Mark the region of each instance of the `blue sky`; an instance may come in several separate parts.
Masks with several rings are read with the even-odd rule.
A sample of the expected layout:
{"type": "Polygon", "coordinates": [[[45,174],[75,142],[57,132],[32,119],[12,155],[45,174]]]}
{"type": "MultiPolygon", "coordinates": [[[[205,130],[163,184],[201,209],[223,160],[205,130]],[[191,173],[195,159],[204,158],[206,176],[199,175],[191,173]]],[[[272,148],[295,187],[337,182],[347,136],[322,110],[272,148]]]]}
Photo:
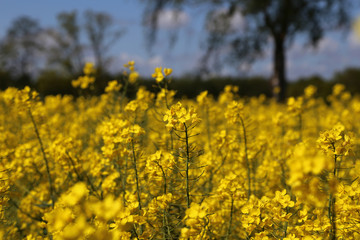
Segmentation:
{"type": "MultiPolygon", "coordinates": [[[[160,30],[158,40],[151,53],[146,50],[144,36],[144,28],[142,24],[142,14],[145,6],[137,0],[107,0],[103,1],[95,0],[31,0],[0,0],[0,37],[4,36],[12,21],[19,16],[26,15],[38,20],[42,27],[56,27],[56,16],[59,12],[77,10],[81,15],[85,10],[103,11],[113,16],[118,26],[126,30],[125,34],[111,50],[110,54],[115,57],[111,69],[116,70],[121,70],[123,64],[130,60],[134,60],[141,75],[150,76],[156,66],[170,67],[174,69],[174,74],[179,75],[186,73],[193,72],[203,52],[199,45],[205,41],[205,32],[203,28],[204,12],[201,8],[197,9],[185,9],[178,18],[178,22],[174,22],[170,11],[164,12],[160,20],[160,30]],[[169,48],[169,35],[175,31],[178,32],[178,40],[173,48],[169,48]]],[[[360,67],[360,41],[355,38],[354,34],[350,33],[344,36],[342,32],[333,32],[327,34],[317,49],[305,48],[304,44],[300,38],[295,41],[287,56],[287,76],[291,80],[316,74],[329,78],[334,72],[343,70],[347,67],[360,67]]],[[[262,75],[267,77],[271,75],[271,46],[270,44],[263,57],[254,63],[248,71],[242,71],[243,75],[262,75]]],[[[234,68],[224,68],[221,74],[235,74],[234,68]]],[[[241,18],[235,20],[233,24],[241,24],[241,18]]],[[[360,10],[354,10],[354,15],[360,15],[360,10]]],[[[93,59],[88,55],[88,60],[93,59]]]]}

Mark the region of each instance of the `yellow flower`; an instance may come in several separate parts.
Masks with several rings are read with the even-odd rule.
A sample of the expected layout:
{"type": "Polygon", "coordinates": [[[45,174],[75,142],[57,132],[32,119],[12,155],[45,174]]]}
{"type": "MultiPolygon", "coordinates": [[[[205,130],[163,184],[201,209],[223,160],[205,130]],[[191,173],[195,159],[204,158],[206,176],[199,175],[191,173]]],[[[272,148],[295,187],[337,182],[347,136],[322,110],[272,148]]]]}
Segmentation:
{"type": "Polygon", "coordinates": [[[95,78],[94,77],[90,77],[87,75],[83,76],[80,76],[77,80],[73,80],[72,82],[72,86],[75,87],[79,87],[83,89],[85,89],[89,87],[89,85],[95,82],[95,78]]]}
{"type": "Polygon", "coordinates": [[[243,109],[244,107],[243,103],[235,101],[230,102],[232,103],[228,103],[227,108],[225,111],[225,118],[229,121],[233,123],[237,123],[240,122],[243,116],[243,109]]]}
{"type": "Polygon", "coordinates": [[[287,102],[287,108],[288,112],[292,113],[296,115],[301,114],[303,110],[303,98],[301,97],[299,97],[295,99],[294,97],[290,97],[287,102]]]}
{"type": "Polygon", "coordinates": [[[125,68],[129,68],[134,66],[135,65],[135,61],[131,60],[133,61],[129,61],[128,63],[123,65],[125,68]]]}
{"type": "Polygon", "coordinates": [[[336,96],[340,95],[345,89],[345,86],[342,84],[337,84],[333,86],[333,95],[336,96]]]}
{"type": "Polygon", "coordinates": [[[155,71],[152,75],[153,78],[155,78],[156,82],[159,83],[164,79],[164,76],[162,72],[162,67],[159,67],[155,68],[155,71]]]}
{"type": "Polygon", "coordinates": [[[128,62],[129,66],[134,66],[135,62],[133,59],[132,61],[130,61],[128,62]]]}
{"type": "Polygon", "coordinates": [[[80,200],[88,194],[88,190],[86,184],[82,182],[79,182],[70,189],[68,194],[62,196],[62,199],[61,199],[63,203],[69,206],[73,206],[77,204],[80,200]]]}
{"type": "Polygon", "coordinates": [[[310,85],[304,89],[305,96],[306,98],[310,98],[313,97],[317,90],[317,87],[313,85],[310,85]]]}
{"type": "Polygon", "coordinates": [[[207,105],[209,101],[208,96],[207,97],[208,93],[208,92],[207,90],[202,92],[196,97],[196,101],[200,104],[198,105],[207,105]]]}
{"type": "Polygon", "coordinates": [[[108,85],[105,89],[105,92],[112,92],[119,91],[122,85],[118,83],[118,81],[116,80],[112,80],[114,81],[110,81],[109,80],[108,85]]]}
{"type": "Polygon", "coordinates": [[[134,84],[137,80],[139,77],[139,73],[133,70],[132,71],[129,75],[129,82],[130,84],[134,84]]]}
{"type": "Polygon", "coordinates": [[[299,240],[299,238],[297,238],[294,234],[290,234],[285,238],[282,239],[287,240],[299,240]]]}
{"type": "Polygon", "coordinates": [[[90,62],[87,62],[84,67],[83,70],[84,74],[88,76],[94,73],[95,73],[95,71],[94,64],[90,62]]]}
{"type": "Polygon", "coordinates": [[[165,76],[169,76],[172,72],[173,70],[170,68],[164,68],[164,70],[165,76]]]}
{"type": "Polygon", "coordinates": [[[329,151],[334,154],[341,155],[348,155],[351,150],[353,143],[353,141],[350,136],[344,133],[345,128],[341,123],[337,123],[333,128],[333,129],[325,131],[321,133],[320,132],[320,136],[317,141],[319,148],[323,149],[325,152],[329,152],[329,151]]]}
{"type": "Polygon", "coordinates": [[[277,191],[276,191],[274,200],[278,202],[282,205],[283,208],[286,208],[287,206],[292,207],[295,205],[293,201],[292,202],[289,195],[287,195],[286,190],[281,191],[283,192],[277,191]]]}
{"type": "Polygon", "coordinates": [[[192,126],[197,123],[201,121],[198,117],[194,107],[190,107],[188,110],[182,106],[182,105],[179,101],[178,103],[173,105],[165,114],[163,118],[163,121],[167,122],[166,126],[168,130],[175,129],[180,130],[184,130],[185,126],[188,127],[192,126]]]}
{"type": "Polygon", "coordinates": [[[354,32],[360,42],[360,17],[358,17],[355,22],[353,28],[354,32]]]}

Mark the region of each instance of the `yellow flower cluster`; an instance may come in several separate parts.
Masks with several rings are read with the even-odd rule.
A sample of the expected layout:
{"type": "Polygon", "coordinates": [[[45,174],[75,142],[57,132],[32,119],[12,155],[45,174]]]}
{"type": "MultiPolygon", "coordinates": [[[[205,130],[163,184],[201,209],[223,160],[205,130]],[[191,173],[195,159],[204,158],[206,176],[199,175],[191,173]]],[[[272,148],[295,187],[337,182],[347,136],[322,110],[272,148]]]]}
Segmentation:
{"type": "Polygon", "coordinates": [[[124,67],[129,69],[130,71],[130,73],[126,73],[125,75],[128,75],[128,81],[130,84],[134,84],[137,80],[139,78],[139,74],[136,70],[135,72],[135,61],[130,61],[126,64],[124,64],[124,67]]]}
{"type": "MultiPolygon", "coordinates": [[[[137,79],[133,61],[125,65],[130,71],[123,82],[111,81],[102,96],[48,96],[41,100],[36,92],[27,87],[21,90],[13,88],[0,92],[0,111],[7,114],[0,115],[0,235],[2,239],[360,239],[360,203],[359,158],[360,98],[347,92],[343,85],[335,85],[332,94],[325,100],[316,98],[316,89],[313,85],[306,88],[302,97],[289,98],[285,105],[263,96],[241,99],[236,86],[227,86],[217,99],[205,91],[193,99],[180,100],[175,97],[175,90],[167,89],[167,78],[171,73],[170,69],[157,68],[153,76],[160,90],[155,94],[140,86],[133,100],[126,97],[126,86],[137,79]]],[[[84,69],[85,76],[93,77],[94,65],[87,64],[84,69]]]]}
{"type": "Polygon", "coordinates": [[[192,106],[187,110],[182,104],[181,102],[177,102],[179,103],[173,105],[165,114],[163,118],[164,121],[167,122],[166,126],[169,130],[174,129],[179,130],[183,130],[192,126],[193,126],[201,121],[198,117],[194,107],[192,106]]]}
{"type": "Polygon", "coordinates": [[[77,79],[72,81],[72,85],[74,88],[79,87],[82,89],[85,89],[95,82],[95,77],[92,75],[95,74],[95,69],[93,63],[87,62],[89,63],[86,63],[84,68],[83,71],[85,75],[83,76],[81,76],[77,79]]]}
{"type": "Polygon", "coordinates": [[[172,72],[172,69],[170,68],[164,68],[164,74],[162,71],[162,67],[158,67],[154,69],[156,70],[155,71],[152,75],[153,79],[154,77],[157,83],[158,83],[162,82],[165,76],[169,76],[172,72]]]}
{"type": "Polygon", "coordinates": [[[359,42],[360,40],[360,17],[357,17],[356,21],[354,23],[353,29],[355,33],[358,40],[359,42]]]}
{"type": "Polygon", "coordinates": [[[226,119],[227,119],[233,123],[237,123],[240,122],[243,117],[243,107],[244,109],[243,103],[235,101],[232,101],[227,107],[225,114],[226,119]]]}
{"type": "Polygon", "coordinates": [[[106,93],[119,91],[121,89],[122,85],[118,83],[118,81],[117,80],[113,80],[113,81],[108,82],[108,86],[105,89],[105,91],[106,93]]]}
{"type": "Polygon", "coordinates": [[[317,142],[322,149],[326,152],[330,151],[332,154],[341,155],[348,155],[352,148],[352,144],[353,142],[350,136],[344,133],[345,127],[345,126],[340,123],[337,123],[333,128],[333,129],[325,131],[321,133],[319,138],[317,142]]]}
{"type": "Polygon", "coordinates": [[[186,239],[190,238],[197,239],[202,239],[204,236],[206,230],[208,229],[204,228],[204,226],[206,226],[208,220],[206,218],[208,214],[207,212],[207,208],[206,204],[202,204],[202,205],[196,203],[192,203],[190,207],[186,211],[185,222],[187,227],[183,228],[181,231],[181,235],[180,239],[186,239]]]}
{"type": "Polygon", "coordinates": [[[287,194],[286,190],[281,191],[276,191],[275,195],[271,198],[264,196],[260,199],[255,198],[257,197],[252,196],[249,201],[245,203],[241,209],[242,217],[241,221],[243,226],[246,230],[247,235],[254,235],[254,239],[262,239],[270,236],[274,226],[279,226],[280,228],[272,233],[278,235],[282,235],[281,231],[282,227],[286,227],[288,224],[290,219],[293,215],[293,210],[295,203],[290,200],[290,196],[287,194]],[[257,230],[260,227],[262,231],[257,230]],[[254,234],[252,233],[257,232],[254,234]]]}
{"type": "Polygon", "coordinates": [[[46,222],[42,224],[58,239],[79,239],[83,238],[104,239],[129,239],[131,234],[128,232],[134,222],[143,222],[142,218],[133,214],[136,210],[136,206],[124,207],[121,200],[115,198],[111,195],[107,195],[104,200],[99,200],[90,196],[89,196],[87,187],[85,183],[79,182],[72,187],[63,195],[60,198],[52,210],[44,214],[43,220],[46,222]],[[94,219],[92,221],[88,221],[89,217],[94,219]],[[96,219],[92,217],[96,215],[96,219]]]}

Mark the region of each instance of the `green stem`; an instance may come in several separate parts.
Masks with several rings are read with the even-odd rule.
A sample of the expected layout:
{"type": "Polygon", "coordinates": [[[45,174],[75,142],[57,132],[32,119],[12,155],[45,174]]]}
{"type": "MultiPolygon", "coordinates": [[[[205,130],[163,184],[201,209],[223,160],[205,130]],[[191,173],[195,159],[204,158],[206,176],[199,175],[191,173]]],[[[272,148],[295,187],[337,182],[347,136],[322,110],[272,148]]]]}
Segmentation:
{"type": "MultiPolygon", "coordinates": [[[[329,201],[328,212],[328,216],[331,224],[330,237],[331,240],[336,240],[336,210],[335,208],[336,198],[331,192],[331,188],[330,190],[329,201]]],[[[337,178],[338,167],[337,166],[337,154],[334,154],[334,173],[333,171],[334,178],[337,178]]],[[[335,147],[332,143],[334,152],[335,152],[335,147]]]]}
{"type": "Polygon", "coordinates": [[[186,188],[187,204],[187,208],[190,208],[190,196],[189,179],[189,170],[190,156],[189,143],[188,138],[189,140],[188,134],[188,130],[186,125],[184,122],[185,132],[186,150],[186,188]]]}
{"type": "Polygon", "coordinates": [[[233,213],[234,203],[234,199],[232,195],[231,198],[231,204],[230,213],[230,217],[229,224],[227,232],[226,239],[230,239],[231,231],[232,222],[233,218],[233,213]]]}
{"type": "Polygon", "coordinates": [[[336,199],[337,198],[333,197],[332,202],[332,240],[336,240],[336,230],[337,232],[336,223],[336,214],[335,207],[336,199]]]}
{"type": "MultiPolygon", "coordinates": [[[[287,231],[289,223],[288,221],[285,222],[284,233],[284,237],[287,237],[287,231]]],[[[289,211],[289,207],[286,207],[286,212],[288,215],[289,211]]]]}
{"type": "Polygon", "coordinates": [[[168,90],[167,87],[168,89],[167,80],[165,80],[165,85],[164,89],[165,97],[165,102],[167,109],[170,109],[170,106],[169,106],[167,98],[168,98],[167,94],[168,90]]]}
{"type": "Polygon", "coordinates": [[[248,201],[251,195],[251,169],[250,162],[248,158],[247,143],[247,139],[246,130],[244,122],[242,118],[240,118],[242,129],[243,129],[244,143],[245,158],[247,169],[248,187],[248,201]]]}
{"type": "MultiPolygon", "coordinates": [[[[141,203],[140,193],[139,182],[137,167],[136,158],[134,143],[132,139],[131,143],[132,147],[133,160],[135,173],[136,183],[137,195],[137,199],[139,204],[138,209],[139,207],[139,214],[141,214],[141,208],[142,210],[141,203]]],[[[139,232],[140,230],[140,236],[142,233],[142,225],[140,225],[139,232]]]]}
{"type": "Polygon", "coordinates": [[[165,195],[167,192],[167,186],[166,175],[164,170],[161,165],[157,162],[156,163],[159,167],[162,173],[164,182],[163,189],[163,194],[165,195]]]}
{"type": "Polygon", "coordinates": [[[87,181],[91,188],[92,192],[96,196],[100,199],[102,200],[103,198],[102,196],[98,194],[96,189],[91,180],[85,171],[81,173],[77,171],[75,162],[73,158],[72,158],[68,152],[66,152],[66,156],[67,155],[70,162],[73,168],[75,173],[77,176],[78,180],[83,181],[83,175],[85,175],[87,181]]]}
{"type": "Polygon", "coordinates": [[[336,217],[335,206],[336,198],[332,195],[334,194],[330,193],[329,198],[328,216],[331,224],[330,237],[331,240],[336,240],[336,217]]]}
{"type": "Polygon", "coordinates": [[[302,134],[303,136],[302,130],[303,126],[302,128],[302,116],[303,115],[299,114],[299,142],[301,142],[303,137],[302,134]]]}
{"type": "Polygon", "coordinates": [[[123,106],[123,102],[126,96],[127,91],[129,83],[127,79],[125,82],[124,90],[122,92],[120,102],[120,107],[122,108],[123,106]]]}
{"type": "Polygon", "coordinates": [[[165,210],[164,209],[164,213],[165,219],[164,217],[165,221],[167,230],[168,237],[169,239],[173,239],[172,235],[171,234],[169,223],[167,215],[167,211],[165,210]]]}
{"type": "Polygon", "coordinates": [[[132,147],[133,160],[135,173],[136,183],[137,195],[137,199],[139,203],[139,211],[141,211],[142,207],[141,209],[140,193],[139,183],[137,167],[136,158],[135,152],[134,143],[135,142],[131,141],[132,147]]]}
{"type": "Polygon", "coordinates": [[[166,219],[166,211],[164,208],[163,213],[163,230],[162,228],[163,232],[163,239],[166,240],[166,233],[165,228],[166,222],[165,217],[166,219]]]}
{"type": "Polygon", "coordinates": [[[28,110],[29,114],[35,130],[36,135],[40,145],[41,150],[45,164],[48,177],[49,187],[50,191],[50,195],[52,202],[52,208],[54,208],[55,201],[54,188],[52,181],[48,160],[46,156],[43,144],[35,121],[30,109],[28,110]]]}
{"type": "Polygon", "coordinates": [[[126,190],[127,176],[128,160],[127,156],[125,159],[125,164],[124,171],[122,175],[122,179],[123,195],[123,202],[125,205],[126,201],[126,190]]]}
{"type": "Polygon", "coordinates": [[[208,146],[210,152],[211,150],[211,130],[210,128],[211,124],[210,126],[209,112],[209,108],[210,107],[206,106],[206,111],[205,109],[206,115],[206,122],[207,130],[208,146]]]}

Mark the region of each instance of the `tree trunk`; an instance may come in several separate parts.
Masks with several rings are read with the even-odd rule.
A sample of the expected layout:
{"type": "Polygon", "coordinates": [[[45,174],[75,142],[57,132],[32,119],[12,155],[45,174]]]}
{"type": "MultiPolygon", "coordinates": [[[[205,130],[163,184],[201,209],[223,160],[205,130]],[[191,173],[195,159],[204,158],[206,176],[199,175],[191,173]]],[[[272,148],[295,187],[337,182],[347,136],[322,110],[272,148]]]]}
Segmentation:
{"type": "Polygon", "coordinates": [[[286,78],[286,63],[285,48],[284,44],[286,39],[282,36],[275,36],[274,39],[274,49],[273,70],[272,85],[274,92],[275,93],[273,93],[276,98],[278,102],[284,102],[286,98],[287,83],[286,78]]]}

